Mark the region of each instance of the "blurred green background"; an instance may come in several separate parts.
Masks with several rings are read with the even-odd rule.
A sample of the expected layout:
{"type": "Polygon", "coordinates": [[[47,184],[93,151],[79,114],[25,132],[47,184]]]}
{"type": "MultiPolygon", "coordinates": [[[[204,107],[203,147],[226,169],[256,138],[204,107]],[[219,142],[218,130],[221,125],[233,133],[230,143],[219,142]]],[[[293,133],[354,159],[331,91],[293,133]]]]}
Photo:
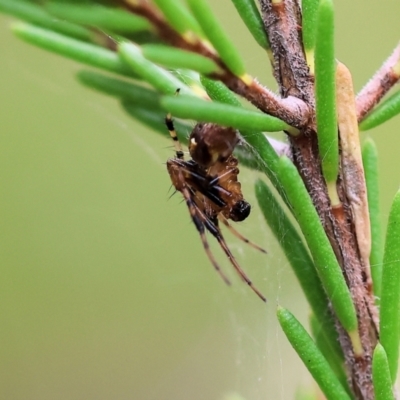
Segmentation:
{"type": "MultiPolygon", "coordinates": [[[[275,318],[276,304],[284,305],[306,324],[308,309],[287,262],[264,223],[256,204],[253,188],[257,173],[243,169],[240,176],[246,198],[253,206],[252,216],[238,227],[243,234],[269,250],[266,256],[247,247],[227,233],[226,238],[240,263],[269,300],[266,306],[235,276],[228,261],[213,242],[216,257],[233,281],[233,287],[227,287],[214,271],[204,253],[197,233],[179,196],[169,197],[170,182],[164,163],[173,153],[170,142],[131,120],[114,101],[79,85],[73,75],[83,66],[20,42],[9,32],[10,18],[0,17],[0,82],[1,93],[0,116],[1,257],[0,302],[0,399],[101,399],[184,400],[223,399],[227,393],[236,392],[248,399],[292,399],[297,386],[313,382],[282,334],[275,318]]],[[[400,3],[394,0],[344,2],[336,1],[337,57],[353,71],[356,89],[360,89],[391,51],[400,37],[400,3]]],[[[391,200],[400,182],[400,117],[371,132],[379,150],[382,199],[382,221],[386,220],[391,200]]],[[[244,56],[249,72],[274,89],[267,58],[252,40],[229,0],[221,0],[212,4],[225,29],[231,34],[244,56]]]]}

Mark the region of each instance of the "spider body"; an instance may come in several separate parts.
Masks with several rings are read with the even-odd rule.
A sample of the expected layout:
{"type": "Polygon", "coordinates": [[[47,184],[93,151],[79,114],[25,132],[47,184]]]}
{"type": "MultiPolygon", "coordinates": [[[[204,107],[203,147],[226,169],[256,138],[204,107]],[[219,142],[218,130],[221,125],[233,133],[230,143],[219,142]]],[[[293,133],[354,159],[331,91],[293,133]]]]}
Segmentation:
{"type": "Polygon", "coordinates": [[[175,143],[175,157],[167,160],[167,168],[173,185],[177,191],[181,192],[185,200],[192,219],[199,233],[206,253],[214,267],[219,273],[226,283],[230,284],[229,280],[221,270],[209,247],[205,234],[206,230],[214,236],[238,273],[241,277],[263,301],[267,300],[255,287],[239,265],[225,242],[219,226],[219,221],[227,226],[237,237],[261,251],[265,251],[245,238],[232,227],[227,220],[231,219],[236,222],[245,220],[249,215],[251,208],[250,204],[244,200],[238,176],[239,171],[237,158],[233,156],[233,151],[239,140],[236,130],[208,123],[198,123],[193,130],[189,138],[189,153],[193,159],[185,160],[183,151],[177,137],[171,117],[169,114],[165,121],[171,136],[175,143]]]}
{"type": "Polygon", "coordinates": [[[204,210],[205,215],[209,218],[213,220],[221,213],[226,219],[230,219],[236,222],[245,220],[249,215],[251,208],[250,204],[243,199],[240,182],[236,179],[239,172],[237,159],[232,154],[223,162],[218,162],[206,170],[192,159],[187,161],[179,158],[172,158],[167,161],[167,168],[175,189],[181,192],[186,187],[193,197],[193,200],[197,207],[204,210]]]}

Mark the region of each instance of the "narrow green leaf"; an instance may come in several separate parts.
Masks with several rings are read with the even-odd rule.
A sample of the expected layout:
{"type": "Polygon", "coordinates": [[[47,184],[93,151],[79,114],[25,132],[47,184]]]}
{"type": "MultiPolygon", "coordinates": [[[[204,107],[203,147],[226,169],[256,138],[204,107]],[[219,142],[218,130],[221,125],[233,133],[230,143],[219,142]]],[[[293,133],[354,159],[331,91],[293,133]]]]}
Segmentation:
{"type": "Polygon", "coordinates": [[[317,17],[319,2],[319,0],[302,0],[302,34],[303,42],[306,53],[314,50],[315,43],[316,28],[317,22],[317,17]]]}
{"type": "Polygon", "coordinates": [[[232,0],[232,2],[236,8],[239,15],[258,44],[263,48],[267,50],[270,49],[270,45],[268,39],[260,13],[254,1],[255,0],[232,0]]]}
{"type": "Polygon", "coordinates": [[[194,33],[201,37],[204,35],[197,21],[187,9],[180,1],[174,0],[152,0],[160,9],[171,26],[179,33],[184,36],[189,40],[191,39],[191,33],[194,33]]]}
{"type": "Polygon", "coordinates": [[[394,400],[395,398],[393,393],[392,384],[387,356],[385,351],[382,345],[378,343],[374,351],[372,363],[372,375],[374,388],[375,400],[394,400]]]}
{"type": "Polygon", "coordinates": [[[399,329],[400,283],[400,191],[398,191],[393,201],[389,216],[383,261],[382,280],[382,288],[380,306],[380,341],[386,352],[388,359],[392,382],[395,381],[398,367],[399,347],[399,329]]]}
{"type": "Polygon", "coordinates": [[[328,400],[351,400],[351,398],[346,392],[326,360],[317,347],[307,332],[295,317],[287,310],[283,308],[278,308],[277,314],[279,322],[289,341],[313,377],[328,400]]]}
{"type": "Polygon", "coordinates": [[[219,73],[220,69],[216,63],[210,59],[196,53],[174,48],[169,46],[158,44],[147,44],[141,46],[142,52],[145,58],[155,63],[160,64],[166,67],[175,69],[180,68],[192,70],[205,74],[219,73]]]}
{"type": "Polygon", "coordinates": [[[370,217],[372,243],[371,244],[370,263],[374,289],[374,293],[377,298],[378,305],[381,292],[382,266],[383,256],[383,241],[381,224],[380,219],[379,194],[378,173],[378,156],[376,146],[372,139],[368,138],[363,144],[362,151],[362,156],[365,176],[367,189],[369,213],[370,217]]]}
{"type": "Polygon", "coordinates": [[[384,123],[385,122],[400,113],[400,90],[389,97],[384,101],[369,114],[360,124],[360,130],[365,131],[373,128],[384,123]]]}
{"type": "Polygon", "coordinates": [[[18,23],[13,26],[13,30],[16,35],[22,39],[41,48],[45,49],[80,62],[109,71],[120,74],[133,77],[137,77],[126,64],[121,61],[117,54],[111,51],[92,44],[87,43],[47,30],[23,23],[18,23]]]}
{"type": "MultiPolygon", "coordinates": [[[[147,108],[154,111],[156,109],[161,112],[160,99],[160,94],[150,89],[122,80],[114,78],[91,71],[80,71],[77,75],[77,77],[81,83],[96,90],[100,91],[106,94],[122,98],[128,100],[132,103],[138,104],[143,108],[147,108]]],[[[164,109],[162,112],[165,113],[164,109]]]]}
{"type": "Polygon", "coordinates": [[[269,179],[278,192],[283,196],[282,186],[278,178],[277,168],[278,168],[279,157],[271,145],[268,139],[264,133],[260,132],[250,132],[242,130],[242,134],[246,141],[254,150],[254,156],[257,163],[257,169],[263,172],[269,179]]]}
{"type": "Polygon", "coordinates": [[[192,70],[184,69],[172,69],[170,72],[180,80],[190,87],[197,86],[202,87],[201,83],[200,82],[200,78],[198,73],[192,70]]]}
{"type": "Polygon", "coordinates": [[[286,157],[282,157],[279,162],[279,177],[289,201],[292,206],[293,212],[300,226],[314,260],[315,265],[322,283],[335,311],[337,316],[344,328],[349,334],[354,335],[357,330],[358,325],[355,311],[351,296],[332,248],[322,226],[318,215],[301,178],[296,168],[290,160],[286,157]]]}
{"type": "Polygon", "coordinates": [[[234,93],[229,90],[222,82],[214,80],[201,76],[200,80],[202,84],[206,90],[211,99],[218,102],[241,107],[242,105],[234,93]]]}
{"type": "Polygon", "coordinates": [[[345,362],[343,353],[340,348],[338,341],[337,334],[336,335],[336,342],[339,347],[340,352],[332,351],[332,344],[326,335],[324,330],[314,314],[311,314],[310,319],[310,324],[312,335],[317,346],[329,364],[336,376],[347,393],[351,396],[351,391],[348,385],[346,372],[345,371],[345,362]]]}
{"type": "MultiPolygon", "coordinates": [[[[166,114],[164,112],[160,112],[141,107],[136,103],[123,99],[121,103],[124,110],[128,112],[128,114],[139,121],[143,124],[166,137],[170,138],[170,135],[165,123],[165,118],[166,114]]],[[[176,131],[179,139],[183,144],[187,144],[188,135],[192,129],[191,125],[174,120],[174,126],[176,131]]]]}
{"type": "Polygon", "coordinates": [[[12,1],[8,0],[0,0],[0,12],[8,14],[33,24],[52,31],[58,32],[71,37],[85,41],[89,41],[91,38],[91,32],[86,28],[64,21],[57,20],[46,12],[43,8],[31,2],[20,0],[16,0],[12,1]]]}
{"type": "Polygon", "coordinates": [[[237,107],[215,102],[211,102],[188,96],[166,96],[162,97],[161,102],[162,106],[178,117],[182,118],[193,119],[199,121],[216,123],[225,126],[239,129],[258,130],[263,130],[272,132],[287,129],[287,124],[280,120],[262,113],[243,109],[237,107]]]}
{"type": "Polygon", "coordinates": [[[63,3],[55,2],[46,3],[46,9],[53,15],[59,18],[64,19],[77,24],[92,26],[122,33],[131,33],[141,31],[148,31],[152,29],[150,22],[144,18],[125,11],[121,9],[107,7],[97,4],[80,4],[64,2],[63,3]]]}
{"type": "Polygon", "coordinates": [[[282,248],[302,288],[314,314],[318,320],[331,345],[331,349],[340,354],[341,350],[337,339],[338,337],[332,316],[329,311],[329,303],[327,297],[308,251],[296,229],[267,185],[263,181],[258,180],[255,187],[257,200],[268,225],[282,248]]]}
{"type": "Polygon", "coordinates": [[[192,70],[179,68],[181,69],[172,68],[170,71],[172,74],[185,84],[199,97],[206,99],[208,98],[207,94],[200,82],[200,76],[198,72],[192,70]]]}
{"type": "Polygon", "coordinates": [[[207,37],[215,48],[223,61],[231,71],[235,75],[242,78],[246,76],[246,72],[244,64],[239,53],[226,33],[222,30],[221,25],[213,13],[206,0],[186,0],[189,6],[207,37]]]}
{"type": "Polygon", "coordinates": [[[338,134],[336,107],[335,57],[334,52],[334,13],[332,0],[321,0],[319,6],[318,12],[316,42],[315,51],[315,84],[316,112],[318,143],[323,173],[327,183],[336,182],[339,165],[338,134]]]}
{"type": "Polygon", "coordinates": [[[132,68],[133,72],[140,76],[144,80],[151,84],[155,88],[162,93],[167,94],[174,94],[178,88],[179,88],[182,95],[195,96],[191,89],[169,72],[159,67],[143,57],[142,53],[139,47],[131,43],[123,42],[118,47],[118,51],[124,61],[132,68]]]}

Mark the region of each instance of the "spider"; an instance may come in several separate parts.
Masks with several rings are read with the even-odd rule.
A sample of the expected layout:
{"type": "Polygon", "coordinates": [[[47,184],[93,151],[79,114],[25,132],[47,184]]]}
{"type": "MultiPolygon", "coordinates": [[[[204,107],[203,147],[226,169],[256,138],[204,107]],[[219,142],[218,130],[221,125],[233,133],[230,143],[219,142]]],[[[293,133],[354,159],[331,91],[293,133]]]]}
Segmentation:
{"type": "Polygon", "coordinates": [[[266,299],[254,285],[239,265],[227,245],[220,229],[219,222],[223,223],[235,236],[262,252],[266,253],[266,251],[248,240],[229,224],[228,220],[242,221],[249,216],[251,208],[250,204],[244,200],[241,190],[241,185],[237,178],[239,172],[237,159],[232,153],[240,138],[236,130],[209,123],[198,123],[194,128],[189,137],[189,152],[192,159],[186,160],[176,133],[171,115],[169,113],[164,121],[175,144],[175,157],[167,160],[167,167],[172,183],[176,190],[182,193],[193,222],[200,236],[205,251],[212,264],[225,282],[230,286],[230,282],[220,268],[211,251],[206,236],[206,231],[210,232],[218,242],[238,274],[265,303],[266,299]]]}

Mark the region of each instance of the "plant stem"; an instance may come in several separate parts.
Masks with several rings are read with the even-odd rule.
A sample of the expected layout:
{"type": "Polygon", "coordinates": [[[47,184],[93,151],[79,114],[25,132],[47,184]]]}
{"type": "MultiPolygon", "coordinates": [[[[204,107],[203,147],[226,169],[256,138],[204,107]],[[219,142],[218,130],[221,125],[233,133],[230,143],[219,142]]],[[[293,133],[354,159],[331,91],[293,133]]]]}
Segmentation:
{"type": "MultiPolygon", "coordinates": [[[[298,170],[310,195],[350,290],[358,319],[358,343],[356,337],[350,337],[338,321],[336,325],[352,383],[352,389],[357,399],[374,400],[371,359],[378,335],[377,313],[371,288],[365,281],[367,267],[360,256],[357,234],[353,228],[355,222],[350,199],[341,170],[335,185],[341,205],[333,209],[328,193],[326,182],[322,174],[321,159],[318,148],[316,129],[311,116],[309,124],[301,130],[297,136],[289,135],[294,163],[298,170]]],[[[297,27],[301,26],[301,12],[297,0],[287,0],[283,2],[273,2],[269,0],[260,0],[264,23],[270,41],[275,63],[274,75],[278,82],[282,97],[293,96],[303,99],[310,108],[315,109],[313,76],[309,72],[306,57],[303,51],[302,39],[297,27]]],[[[346,161],[341,154],[341,164],[346,161]]]]}

